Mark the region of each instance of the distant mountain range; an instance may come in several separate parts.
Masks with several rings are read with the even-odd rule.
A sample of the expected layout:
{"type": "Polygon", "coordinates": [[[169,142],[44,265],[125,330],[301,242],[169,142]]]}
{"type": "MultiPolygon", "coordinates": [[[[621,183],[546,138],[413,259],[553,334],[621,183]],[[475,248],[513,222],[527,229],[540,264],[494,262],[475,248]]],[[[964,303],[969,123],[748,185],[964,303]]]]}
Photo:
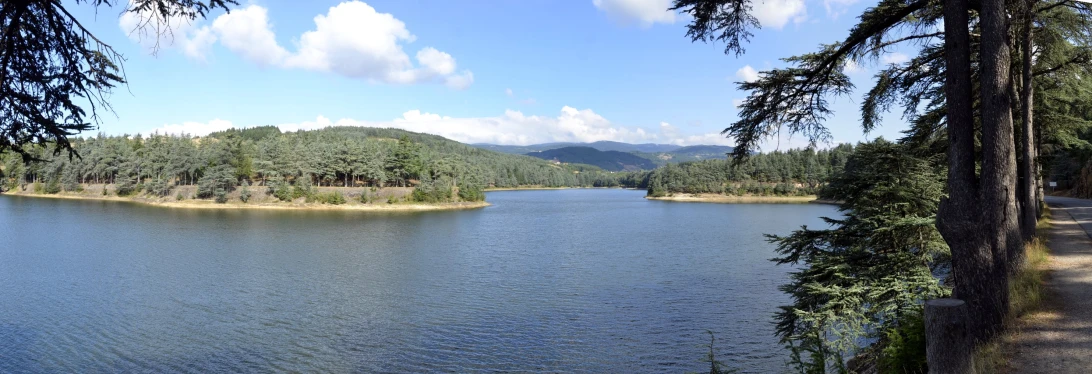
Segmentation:
{"type": "Polygon", "coordinates": [[[547,160],[552,160],[560,162],[592,165],[608,171],[632,171],[653,169],[658,165],[649,159],[630,153],[615,151],[601,151],[592,147],[574,146],[529,153],[527,155],[547,160]]]}
{"type": "Polygon", "coordinates": [[[633,144],[609,141],[601,141],[590,143],[549,143],[521,146],[482,144],[475,144],[471,146],[503,153],[524,154],[548,160],[554,160],[564,163],[575,163],[592,165],[611,171],[636,170],[647,170],[669,163],[727,158],[727,154],[733,151],[734,147],[710,145],[682,146],[666,144],[633,144]]]}
{"type": "Polygon", "coordinates": [[[633,144],[609,141],[599,141],[591,143],[573,143],[567,142],[547,143],[523,146],[484,144],[472,144],[472,146],[503,153],[520,154],[524,154],[568,147],[588,147],[603,151],[634,152],[643,152],[650,153],[669,152],[683,147],[680,146],[667,144],[654,144],[650,143],[642,144],[633,144]]]}

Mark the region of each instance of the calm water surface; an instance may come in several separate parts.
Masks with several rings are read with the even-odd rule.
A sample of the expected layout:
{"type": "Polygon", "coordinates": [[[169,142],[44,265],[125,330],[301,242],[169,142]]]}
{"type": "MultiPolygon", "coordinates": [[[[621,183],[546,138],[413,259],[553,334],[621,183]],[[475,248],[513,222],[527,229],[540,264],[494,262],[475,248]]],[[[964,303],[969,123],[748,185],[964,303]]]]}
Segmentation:
{"type": "Polygon", "coordinates": [[[837,215],[833,206],[704,204],[645,201],[642,191],[607,190],[489,192],[491,207],[470,211],[390,214],[355,212],[214,211],[165,209],[124,203],[54,200],[0,196],[0,372],[462,372],[485,371],[552,372],[696,372],[709,369],[702,361],[710,330],[716,334],[718,358],[746,372],[779,372],[787,356],[772,335],[772,312],[788,299],[777,290],[789,270],[766,261],[774,255],[762,233],[786,233],[803,224],[822,227],[819,217],[837,215]]]}

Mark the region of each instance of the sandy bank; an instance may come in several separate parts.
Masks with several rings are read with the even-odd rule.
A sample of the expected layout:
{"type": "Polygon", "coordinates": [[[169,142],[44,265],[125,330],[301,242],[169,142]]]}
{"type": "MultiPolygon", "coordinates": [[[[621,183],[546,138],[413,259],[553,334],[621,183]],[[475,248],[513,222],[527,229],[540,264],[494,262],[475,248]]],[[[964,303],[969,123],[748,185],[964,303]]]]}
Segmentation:
{"type": "Polygon", "coordinates": [[[646,199],[653,200],[683,202],[725,203],[823,203],[830,204],[834,202],[816,199],[818,197],[813,195],[803,196],[755,196],[751,195],[743,196],[716,194],[674,194],[674,195],[663,197],[646,197],[646,199]]]}
{"type": "Polygon", "coordinates": [[[239,201],[230,201],[221,205],[211,200],[196,200],[190,199],[177,201],[173,198],[152,198],[144,196],[128,197],[106,196],[93,196],[78,194],[59,194],[51,195],[20,192],[7,192],[2,195],[40,198],[128,202],[170,208],[197,209],[212,209],[245,210],[249,209],[280,210],[316,210],[369,211],[385,211],[389,212],[404,211],[432,211],[474,209],[489,206],[488,202],[466,202],[433,204],[401,203],[387,204],[383,203],[365,204],[351,202],[339,205],[311,203],[269,202],[255,203],[243,203],[239,201]]]}

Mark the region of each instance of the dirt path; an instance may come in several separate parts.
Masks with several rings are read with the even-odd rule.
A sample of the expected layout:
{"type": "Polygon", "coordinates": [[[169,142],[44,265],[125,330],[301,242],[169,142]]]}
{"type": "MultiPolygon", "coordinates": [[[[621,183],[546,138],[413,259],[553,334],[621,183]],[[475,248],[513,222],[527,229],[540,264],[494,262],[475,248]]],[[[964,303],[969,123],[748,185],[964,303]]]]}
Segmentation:
{"type": "Polygon", "coordinates": [[[1092,373],[1092,238],[1092,200],[1048,197],[1047,201],[1052,207],[1053,220],[1048,235],[1048,245],[1051,251],[1041,310],[1023,318],[1016,330],[1006,341],[1005,350],[1012,373],[1092,373]]]}

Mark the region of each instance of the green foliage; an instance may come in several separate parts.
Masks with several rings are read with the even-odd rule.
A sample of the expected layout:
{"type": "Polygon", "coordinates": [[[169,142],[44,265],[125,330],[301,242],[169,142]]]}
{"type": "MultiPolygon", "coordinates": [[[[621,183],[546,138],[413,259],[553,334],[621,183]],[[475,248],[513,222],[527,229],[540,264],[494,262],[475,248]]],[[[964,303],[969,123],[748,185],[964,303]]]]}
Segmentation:
{"type": "Polygon", "coordinates": [[[277,198],[278,200],[286,202],[293,200],[293,187],[285,180],[279,176],[275,176],[268,180],[267,187],[267,192],[277,198]]]}
{"type": "Polygon", "coordinates": [[[315,191],[312,183],[310,177],[300,177],[296,179],[296,180],[292,190],[291,200],[302,198],[306,198],[309,200],[315,195],[315,191]]]}
{"type": "Polygon", "coordinates": [[[815,194],[828,179],[843,168],[849,155],[853,152],[853,145],[843,144],[829,150],[794,149],[783,152],[776,151],[770,153],[753,155],[743,161],[727,160],[710,160],[669,164],[645,174],[643,179],[640,172],[620,182],[622,185],[633,184],[647,188],[649,197],[662,197],[677,193],[701,194],[705,193],[739,195],[776,196],[799,196],[815,194]]]}
{"type": "Polygon", "coordinates": [[[240,186],[240,199],[243,203],[247,203],[251,197],[251,194],[249,182],[248,183],[245,179],[240,186]]]}
{"type": "Polygon", "coordinates": [[[201,177],[198,181],[197,198],[209,198],[214,196],[221,190],[226,194],[235,188],[237,180],[234,170],[230,165],[216,165],[208,168],[206,174],[201,177]]]}
{"type": "Polygon", "coordinates": [[[214,191],[215,201],[217,203],[223,204],[228,201],[227,192],[225,189],[221,188],[216,188],[215,193],[214,191]]]}
{"type": "Polygon", "coordinates": [[[175,195],[176,201],[181,201],[185,199],[185,197],[180,190],[176,195],[176,197],[175,195]]]}
{"type": "Polygon", "coordinates": [[[312,195],[308,198],[307,202],[312,203],[316,203],[336,205],[341,205],[346,203],[347,201],[343,194],[339,191],[335,191],[328,193],[317,193],[312,195]]]}
{"type": "Polygon", "coordinates": [[[927,373],[925,328],[924,323],[923,310],[917,310],[902,316],[902,320],[895,324],[896,328],[885,330],[882,338],[883,348],[880,352],[878,365],[882,373],[927,373]]]}
{"type": "Polygon", "coordinates": [[[777,334],[794,352],[794,364],[802,372],[815,372],[816,368],[845,367],[844,359],[862,351],[861,342],[871,341],[891,342],[892,332],[902,334],[896,343],[902,345],[889,350],[899,363],[913,362],[901,357],[913,353],[914,316],[920,313],[923,300],[946,296],[951,292],[933,275],[950,262],[947,246],[935,228],[935,217],[939,200],[944,192],[945,170],[937,167],[939,160],[919,157],[908,146],[880,140],[859,145],[820,196],[844,202],[840,207],[845,217],[841,219],[824,218],[833,228],[822,230],[803,228],[786,237],[770,236],[770,241],[776,244],[779,256],[774,261],[797,268],[790,276],[791,281],[780,288],[794,300],[791,305],[783,306],[777,316],[777,334]]]}
{"type": "Polygon", "coordinates": [[[460,200],[474,202],[481,201],[485,201],[485,195],[481,187],[476,185],[460,184],[458,188],[458,195],[460,200]]]}
{"type": "Polygon", "coordinates": [[[135,177],[119,177],[115,186],[115,193],[119,196],[130,196],[140,192],[138,185],[135,177]]]}
{"type": "Polygon", "coordinates": [[[449,180],[443,179],[434,181],[430,179],[426,179],[421,181],[419,185],[415,187],[411,196],[413,202],[435,203],[448,202],[452,201],[452,188],[449,180]]]}
{"type": "Polygon", "coordinates": [[[146,188],[148,193],[155,196],[160,197],[164,197],[169,195],[171,186],[165,179],[159,179],[151,181],[147,184],[146,188]]]}
{"type": "Polygon", "coordinates": [[[56,194],[60,193],[62,189],[60,183],[59,178],[54,177],[49,179],[43,188],[42,193],[49,194],[56,194]]]}

